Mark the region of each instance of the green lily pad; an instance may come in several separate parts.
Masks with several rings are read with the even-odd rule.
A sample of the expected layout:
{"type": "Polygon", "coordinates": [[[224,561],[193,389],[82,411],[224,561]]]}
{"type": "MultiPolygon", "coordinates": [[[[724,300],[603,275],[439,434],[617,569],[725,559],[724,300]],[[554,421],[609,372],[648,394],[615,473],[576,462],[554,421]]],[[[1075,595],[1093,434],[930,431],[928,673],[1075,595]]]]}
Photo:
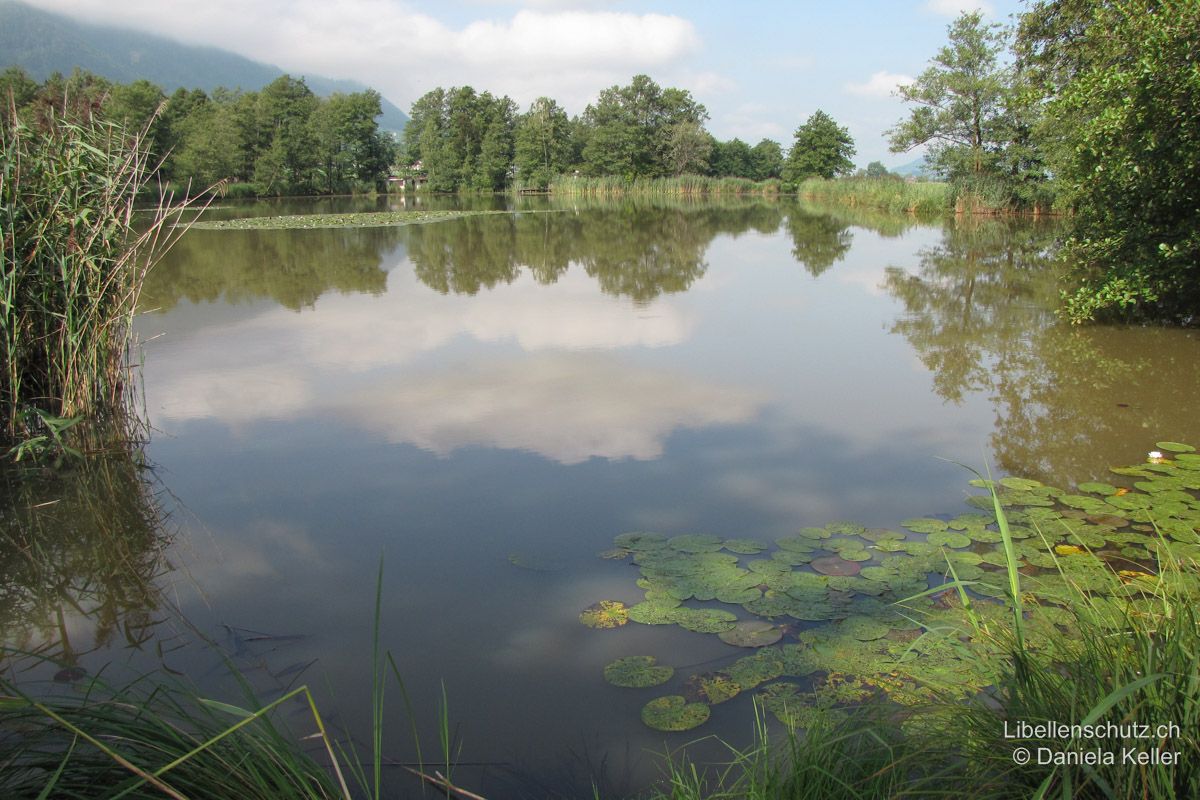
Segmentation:
{"type": "Polygon", "coordinates": [[[648,600],[634,605],[629,608],[627,613],[628,619],[641,624],[656,625],[673,624],[677,621],[676,616],[680,608],[680,603],[673,600],[657,599],[652,601],[648,600]]]}
{"type": "Polygon", "coordinates": [[[906,538],[906,533],[883,528],[873,528],[867,530],[861,534],[862,538],[874,543],[878,543],[886,541],[898,541],[906,538]]]}
{"type": "Polygon", "coordinates": [[[1105,495],[1105,496],[1114,495],[1117,491],[1117,487],[1107,483],[1101,482],[1085,482],[1079,484],[1077,488],[1082,492],[1105,495]]]}
{"type": "Polygon", "coordinates": [[[621,601],[603,600],[592,605],[579,614],[580,622],[589,627],[599,629],[608,629],[618,627],[627,624],[629,617],[629,609],[621,601]]]}
{"type": "Polygon", "coordinates": [[[801,536],[792,536],[788,537],[783,537],[775,540],[776,545],[780,548],[784,550],[802,553],[809,553],[814,551],[817,547],[813,539],[801,536]]]}
{"type": "Polygon", "coordinates": [[[708,720],[711,712],[709,705],[701,703],[688,703],[685,697],[678,695],[671,695],[652,700],[643,707],[641,714],[642,721],[649,727],[659,731],[674,732],[690,730],[699,726],[708,720]]]}
{"type": "Polygon", "coordinates": [[[602,551],[598,554],[600,558],[608,560],[622,560],[630,556],[633,552],[630,548],[617,547],[602,551]]]}
{"type": "Polygon", "coordinates": [[[828,524],[826,528],[830,533],[835,535],[852,536],[860,535],[866,531],[865,527],[856,523],[844,521],[839,521],[828,524]]]}
{"type": "Polygon", "coordinates": [[[684,685],[685,697],[690,701],[716,705],[726,701],[740,694],[742,687],[732,680],[728,674],[720,672],[698,674],[691,676],[684,685]]]}
{"type": "Polygon", "coordinates": [[[1168,441],[1159,442],[1155,445],[1158,450],[1176,453],[1194,453],[1197,449],[1193,446],[1183,443],[1168,441]]]}
{"type": "Polygon", "coordinates": [[[971,543],[971,538],[966,534],[950,531],[943,531],[929,534],[927,540],[929,544],[940,547],[960,548],[969,546],[971,543]]]}
{"type": "Polygon", "coordinates": [[[748,539],[728,539],[723,542],[723,548],[731,552],[743,555],[753,555],[762,552],[767,549],[767,545],[757,541],[748,539]]]}
{"type": "Polygon", "coordinates": [[[932,518],[915,518],[902,521],[900,525],[914,532],[919,533],[931,534],[936,532],[945,531],[948,527],[948,521],[932,518]]]}
{"type": "Polygon", "coordinates": [[[810,563],[816,556],[813,552],[802,552],[784,549],[780,549],[771,554],[771,559],[791,566],[799,566],[810,563]]]}
{"type": "Polygon", "coordinates": [[[747,588],[737,587],[723,587],[717,594],[716,599],[723,603],[735,605],[740,605],[752,602],[762,597],[762,591],[756,587],[747,588]]]}
{"type": "Polygon", "coordinates": [[[734,627],[737,619],[736,615],[723,609],[716,609],[706,608],[702,609],[684,608],[678,608],[675,614],[675,622],[682,627],[695,632],[713,634],[724,632],[734,627]]]}
{"type": "Polygon", "coordinates": [[[822,574],[832,576],[851,576],[856,575],[862,570],[858,563],[844,559],[838,556],[829,556],[815,559],[811,563],[812,568],[822,574]]]}
{"type": "Polygon", "coordinates": [[[721,548],[723,542],[718,536],[703,534],[686,534],[673,537],[668,541],[668,545],[675,550],[687,553],[715,552],[721,548]]]}
{"type": "Polygon", "coordinates": [[[826,539],[832,536],[832,532],[824,528],[806,527],[799,530],[797,535],[804,538],[816,540],[826,539]]]}
{"type": "Polygon", "coordinates": [[[659,685],[669,680],[674,674],[674,667],[656,664],[656,658],[652,656],[630,656],[618,659],[604,667],[604,676],[607,682],[616,686],[631,688],[644,688],[659,685]]]}
{"type": "Polygon", "coordinates": [[[647,532],[627,532],[614,537],[614,546],[628,548],[632,550],[646,550],[666,547],[668,538],[660,534],[647,532]]]}
{"type": "Polygon", "coordinates": [[[820,716],[828,713],[827,709],[816,707],[814,696],[801,690],[795,683],[779,682],[764,687],[758,694],[763,706],[782,723],[792,729],[804,729],[812,726],[820,716]]]}
{"type": "Polygon", "coordinates": [[[837,625],[842,632],[860,641],[870,641],[883,638],[891,631],[890,626],[877,619],[868,616],[856,615],[845,619],[837,625]]]}
{"type": "Polygon", "coordinates": [[[754,648],[772,645],[782,639],[783,631],[781,627],[763,620],[745,620],[736,623],[732,629],[719,633],[718,637],[724,642],[733,646],[754,648]]]}
{"type": "Polygon", "coordinates": [[[1014,490],[1025,491],[1040,489],[1045,488],[1041,482],[1035,480],[1011,476],[1007,476],[998,481],[1003,487],[1014,490]]]}
{"type": "Polygon", "coordinates": [[[784,674],[784,662],[779,653],[773,648],[765,648],[752,655],[739,659],[726,670],[731,679],[745,690],[753,688],[765,682],[779,677],[784,674]]]}

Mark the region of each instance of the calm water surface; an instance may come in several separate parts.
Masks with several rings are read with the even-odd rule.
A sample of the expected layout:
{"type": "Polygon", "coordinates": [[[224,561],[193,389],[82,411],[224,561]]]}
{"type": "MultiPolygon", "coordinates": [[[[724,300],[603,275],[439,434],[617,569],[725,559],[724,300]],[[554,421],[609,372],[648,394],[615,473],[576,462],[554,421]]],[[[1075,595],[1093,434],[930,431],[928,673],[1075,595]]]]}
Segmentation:
{"type": "MultiPolygon", "coordinates": [[[[638,721],[643,702],[670,691],[617,689],[603,682],[603,665],[623,655],[651,654],[672,665],[723,664],[746,652],[669,625],[593,631],[578,623],[579,610],[600,599],[639,601],[636,566],[597,558],[617,534],[634,529],[771,539],[840,519],[891,527],[906,517],[961,513],[968,474],[953,461],[1066,485],[1103,476],[1108,465],[1136,462],[1159,439],[1200,442],[1200,342],[1195,331],[1061,327],[1050,311],[1057,291],[1045,255],[1053,227],[984,221],[931,224],[788,203],[678,204],[521,201],[515,213],[396,228],[292,231],[191,231],[156,270],[143,298],[145,403],[154,432],[147,449],[170,539],[140,551],[160,599],[109,589],[98,615],[24,620],[26,642],[70,634],[81,652],[99,638],[110,648],[79,657],[95,669],[129,640],[204,686],[218,684],[211,652],[185,645],[180,622],[159,623],[168,604],[234,656],[268,694],[299,680],[319,688],[323,708],[363,739],[368,735],[374,578],[383,559],[382,637],[403,673],[428,757],[443,684],[464,761],[487,764],[459,773],[464,784],[492,798],[590,794],[592,780],[617,793],[634,790],[658,773],[657,754],[697,735],[651,732],[638,721]]],[[[753,720],[748,696],[715,707],[705,731],[744,741],[753,720]]],[[[362,209],[363,200],[226,207],[214,216],[362,209]]],[[[401,760],[414,758],[402,704],[392,692],[388,750],[401,760]]]]}

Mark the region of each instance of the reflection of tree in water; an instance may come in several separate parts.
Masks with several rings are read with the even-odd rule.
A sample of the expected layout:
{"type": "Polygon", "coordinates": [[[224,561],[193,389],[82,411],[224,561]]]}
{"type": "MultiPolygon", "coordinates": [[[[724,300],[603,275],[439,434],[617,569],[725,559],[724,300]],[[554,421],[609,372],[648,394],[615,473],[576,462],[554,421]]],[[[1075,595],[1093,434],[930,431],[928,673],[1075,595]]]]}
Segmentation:
{"type": "Polygon", "coordinates": [[[379,294],[385,290],[387,274],[381,267],[384,254],[396,248],[403,238],[399,228],[374,228],[302,230],[191,231],[180,240],[166,258],[151,271],[142,293],[140,307],[149,310],[169,310],[183,298],[192,302],[212,302],[221,299],[231,304],[269,298],[294,311],[310,306],[323,294],[331,290],[379,294]]]}
{"type": "Polygon", "coordinates": [[[565,211],[468,218],[412,228],[407,249],[419,280],[437,291],[469,294],[515,280],[525,268],[542,284],[554,283],[573,263],[581,265],[606,293],[625,296],[644,303],[663,293],[684,291],[708,269],[703,254],[718,234],[736,235],[751,230],[774,232],[783,218],[777,206],[765,204],[743,206],[681,205],[672,206],[630,203],[589,208],[584,214],[565,211]]]}
{"type": "Polygon", "coordinates": [[[70,665],[82,650],[107,646],[119,636],[132,645],[147,640],[160,602],[154,580],[168,570],[159,508],[149,479],[136,453],[125,448],[87,457],[51,474],[31,476],[8,470],[0,475],[4,498],[0,510],[0,641],[23,650],[37,649],[70,665]],[[83,619],[92,627],[91,642],[78,641],[83,619]]]}
{"type": "Polygon", "coordinates": [[[1039,228],[1025,224],[972,220],[948,225],[942,244],[921,252],[921,272],[914,276],[896,268],[889,268],[885,287],[904,303],[907,313],[893,325],[892,332],[902,334],[915,346],[922,361],[934,374],[935,391],[946,401],[960,402],[965,392],[991,389],[994,369],[1004,372],[1025,356],[1028,335],[1053,323],[1053,301],[1056,289],[1050,264],[1043,251],[1049,243],[1039,228]]]}
{"type": "Polygon", "coordinates": [[[991,444],[1002,469],[1059,484],[1093,478],[1108,464],[1126,463],[1159,438],[1200,438],[1200,373],[1194,368],[1200,354],[1200,343],[1192,333],[1176,330],[1100,328],[1078,329],[1057,323],[1054,312],[1058,292],[1047,248],[1055,230],[1026,222],[966,221],[947,228],[942,244],[924,252],[917,276],[890,268],[885,286],[906,308],[891,330],[904,335],[933,374],[935,392],[946,401],[959,403],[968,392],[988,393],[998,417],[991,444]]]}
{"type": "Polygon", "coordinates": [[[828,214],[809,212],[794,206],[788,214],[786,225],[793,242],[793,255],[815,279],[837,262],[843,259],[852,246],[853,234],[845,223],[828,214]]]}

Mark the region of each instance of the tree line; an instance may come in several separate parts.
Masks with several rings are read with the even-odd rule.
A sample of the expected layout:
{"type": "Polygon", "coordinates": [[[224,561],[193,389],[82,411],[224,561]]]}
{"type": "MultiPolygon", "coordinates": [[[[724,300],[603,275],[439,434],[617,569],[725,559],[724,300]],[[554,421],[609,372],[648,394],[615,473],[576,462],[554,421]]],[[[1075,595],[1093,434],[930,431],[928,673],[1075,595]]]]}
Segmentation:
{"type": "Polygon", "coordinates": [[[704,128],[709,113],[687,90],[660,86],[647,75],[636,75],[628,85],[605,88],[580,116],[570,117],[555,99],[540,96],[522,113],[514,101],[466,86],[434,89],[413,103],[401,147],[402,160],[427,176],[429,187],[436,191],[482,190],[495,192],[516,185],[528,188],[546,188],[558,175],[614,176],[628,180],[689,175],[745,178],[756,181],[775,179],[796,183],[809,177],[833,177],[853,171],[854,144],[846,129],[819,110],[800,127],[786,158],[781,143],[765,138],[753,146],[739,139],[719,141],[704,128]]]}
{"type": "Polygon", "coordinates": [[[1200,47],[1200,4],[1190,0],[1036,0],[1011,28],[985,23],[979,13],[963,14],[948,27],[948,41],[917,79],[897,91],[914,109],[889,132],[894,152],[925,145],[932,169],[959,187],[959,195],[992,207],[1058,208],[1071,214],[1062,258],[1072,269],[1075,286],[1065,299],[1065,314],[1074,321],[1102,317],[1155,317],[1195,323],[1200,317],[1200,47]]]}
{"type": "Polygon", "coordinates": [[[240,184],[257,195],[281,195],[344,192],[359,188],[373,188],[387,177],[395,152],[391,138],[379,130],[375,119],[381,112],[380,95],[373,90],[317,97],[302,79],[284,75],[257,91],[218,88],[209,93],[196,89],[178,89],[168,97],[160,87],[144,79],[123,85],[77,69],[69,77],[56,73],[40,84],[15,66],[0,73],[0,96],[5,100],[0,115],[16,114],[26,124],[43,127],[53,119],[105,119],[132,131],[146,130],[149,151],[158,161],[158,178],[200,191],[220,182],[240,184]]]}

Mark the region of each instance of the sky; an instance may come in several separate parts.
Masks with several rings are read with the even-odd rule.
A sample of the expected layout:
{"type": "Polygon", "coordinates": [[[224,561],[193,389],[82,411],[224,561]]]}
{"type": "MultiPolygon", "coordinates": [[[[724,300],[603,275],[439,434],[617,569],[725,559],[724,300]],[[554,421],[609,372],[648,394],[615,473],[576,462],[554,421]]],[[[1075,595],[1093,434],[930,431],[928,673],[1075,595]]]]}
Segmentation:
{"type": "Polygon", "coordinates": [[[467,85],[513,98],[523,110],[538,96],[551,96],[572,114],[580,114],[604,87],[627,84],[633,75],[645,73],[661,85],[687,89],[709,112],[708,130],[719,139],[741,138],[751,144],[768,137],[789,148],[795,129],[820,108],[848,129],[856,143],[859,167],[877,159],[891,168],[912,161],[918,153],[889,153],[885,132],[908,113],[894,93],[895,86],[920,74],[946,40],[947,25],[962,11],[980,9],[990,21],[1007,24],[1024,8],[1020,0],[792,0],[730,2],[713,0],[208,0],[27,0],[31,5],[88,22],[134,28],[190,43],[220,47],[291,72],[357,80],[374,88],[404,110],[431,88],[467,85]]]}

